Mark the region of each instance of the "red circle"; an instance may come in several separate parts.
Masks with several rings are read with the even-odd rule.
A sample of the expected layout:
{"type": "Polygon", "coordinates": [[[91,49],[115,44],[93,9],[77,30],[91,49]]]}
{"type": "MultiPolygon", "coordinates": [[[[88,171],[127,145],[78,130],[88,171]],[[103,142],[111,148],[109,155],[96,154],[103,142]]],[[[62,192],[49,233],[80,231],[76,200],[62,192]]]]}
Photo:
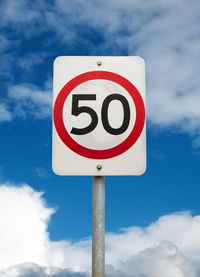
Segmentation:
{"type": "Polygon", "coordinates": [[[82,156],[93,159],[105,159],[112,158],[121,154],[128,150],[132,146],[133,146],[139,137],[143,129],[145,120],[145,108],[143,100],[139,92],[136,88],[130,81],[118,74],[106,71],[91,71],[79,75],[70,80],[61,90],[58,95],[55,102],[54,109],[54,121],[55,127],[60,138],[66,146],[76,153],[82,156]],[[69,134],[65,127],[62,114],[65,101],[68,96],[72,91],[75,88],[79,85],[90,80],[95,80],[98,79],[102,79],[112,81],[118,84],[124,88],[128,92],[132,98],[134,102],[136,111],[136,118],[135,123],[131,132],[127,138],[121,143],[115,147],[103,150],[96,150],[87,148],[77,143],[69,134]]]}

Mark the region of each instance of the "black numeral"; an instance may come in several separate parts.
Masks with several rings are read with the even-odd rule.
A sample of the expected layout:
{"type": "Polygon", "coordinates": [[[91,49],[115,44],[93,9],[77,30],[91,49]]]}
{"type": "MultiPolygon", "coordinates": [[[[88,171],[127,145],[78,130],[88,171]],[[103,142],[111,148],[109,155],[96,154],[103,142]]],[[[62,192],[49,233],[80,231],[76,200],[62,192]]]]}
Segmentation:
{"type": "MultiPolygon", "coordinates": [[[[129,104],[127,100],[123,95],[117,94],[111,94],[104,99],[101,112],[101,117],[103,126],[106,131],[110,134],[115,135],[119,135],[125,132],[127,129],[129,125],[130,121],[130,109],[129,104]],[[121,126],[118,128],[113,128],[110,124],[108,118],[108,109],[110,104],[113,100],[117,100],[121,102],[123,107],[124,115],[123,121],[121,126]]],[[[94,94],[74,94],[72,97],[72,115],[77,116],[82,113],[87,113],[89,114],[91,118],[91,122],[87,127],[83,128],[77,128],[73,127],[71,130],[71,133],[77,135],[84,135],[89,133],[93,131],[96,127],[98,123],[98,117],[95,111],[91,108],[87,106],[83,106],[79,107],[79,101],[84,100],[96,100],[96,95],[94,94]]]]}
{"type": "Polygon", "coordinates": [[[94,94],[74,94],[72,100],[72,115],[78,116],[79,114],[84,113],[88,113],[91,117],[91,124],[84,128],[72,128],[71,133],[77,135],[83,135],[87,134],[95,129],[98,123],[98,118],[96,113],[92,108],[85,106],[83,106],[79,107],[79,101],[84,100],[96,100],[96,95],[94,94]]]}
{"type": "Polygon", "coordinates": [[[107,96],[104,101],[102,107],[101,118],[102,116],[102,122],[105,130],[110,134],[115,135],[119,135],[125,132],[127,129],[129,125],[130,121],[130,109],[129,104],[127,100],[123,95],[117,94],[112,94],[108,96],[107,96]],[[117,128],[114,128],[110,126],[108,118],[108,109],[109,105],[113,100],[117,100],[121,102],[123,107],[124,113],[123,123],[122,123],[121,127],[117,128]]]}

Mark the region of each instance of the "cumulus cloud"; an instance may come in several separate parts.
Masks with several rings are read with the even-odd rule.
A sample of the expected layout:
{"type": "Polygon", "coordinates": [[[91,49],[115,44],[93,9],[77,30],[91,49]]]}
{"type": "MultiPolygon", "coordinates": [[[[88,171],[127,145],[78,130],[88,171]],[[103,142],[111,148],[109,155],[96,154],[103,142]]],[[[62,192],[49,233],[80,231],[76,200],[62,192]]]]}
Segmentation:
{"type": "Polygon", "coordinates": [[[0,271],[1,277],[87,277],[89,276],[84,273],[71,271],[72,270],[67,269],[51,268],[51,270],[48,269],[48,268],[40,266],[36,264],[30,263],[25,263],[23,264],[22,264],[14,266],[2,271],[0,271]]]}
{"type": "Polygon", "coordinates": [[[118,271],[112,266],[108,267],[108,276],[124,276],[131,277],[129,276],[138,277],[147,277],[154,276],[165,277],[169,277],[173,276],[178,277],[188,276],[184,274],[187,272],[181,267],[184,265],[185,259],[178,251],[176,246],[172,242],[163,241],[158,244],[139,252],[137,256],[125,262],[121,261],[118,271]]]}
{"type": "MultiPolygon", "coordinates": [[[[2,2],[1,0],[1,8],[4,12],[2,15],[1,19],[1,23],[5,26],[9,24],[9,23],[14,24],[31,23],[33,23],[33,21],[38,20],[40,15],[41,15],[41,10],[39,9],[31,3],[31,5],[28,5],[28,1],[27,0],[23,0],[16,2],[11,1],[13,0],[9,0],[7,1],[3,0],[2,2]]],[[[35,4],[39,4],[39,1],[35,1],[35,4]]]]}
{"type": "Polygon", "coordinates": [[[42,119],[47,118],[51,116],[52,96],[52,91],[48,86],[47,84],[43,91],[39,87],[29,84],[19,84],[21,85],[16,85],[10,86],[8,90],[8,94],[11,105],[13,105],[13,112],[14,116],[19,117],[17,116],[25,117],[28,115],[30,115],[37,119],[42,119]]]}
{"type": "MultiPolygon", "coordinates": [[[[16,186],[11,184],[2,184],[0,187],[0,216],[1,220],[0,231],[0,276],[5,277],[86,277],[91,274],[91,240],[87,238],[79,241],[71,242],[69,240],[55,241],[50,240],[48,232],[48,223],[55,209],[49,207],[44,199],[43,193],[35,191],[27,185],[16,186]]],[[[193,216],[188,212],[181,212],[163,216],[146,227],[132,227],[119,230],[117,233],[108,233],[106,236],[106,277],[112,277],[199,277],[200,271],[200,267],[199,263],[200,257],[200,215],[193,216]]]]}
{"type": "Polygon", "coordinates": [[[2,103],[0,105],[0,122],[9,121],[13,120],[12,119],[12,114],[9,110],[7,105],[2,103]]]}
{"type": "Polygon", "coordinates": [[[19,58],[18,61],[19,66],[23,69],[22,70],[28,71],[32,71],[35,66],[39,65],[44,63],[44,59],[50,54],[47,52],[42,52],[38,53],[31,53],[22,57],[19,58]]]}
{"type": "Polygon", "coordinates": [[[0,34],[0,50],[3,51],[9,47],[10,45],[10,43],[9,40],[6,38],[7,37],[2,34],[0,34]]]}
{"type": "Polygon", "coordinates": [[[8,184],[0,186],[0,201],[1,205],[0,212],[1,223],[0,228],[1,245],[0,258],[0,267],[1,269],[17,264],[25,262],[23,261],[38,263],[44,263],[45,245],[48,235],[46,231],[47,225],[51,215],[54,211],[53,209],[47,207],[41,193],[35,191],[28,186],[25,185],[20,187],[16,187],[8,184]]]}
{"type": "MultiPolygon", "coordinates": [[[[0,187],[0,216],[1,220],[0,229],[0,242],[1,246],[0,251],[0,270],[4,270],[19,264],[30,263],[34,263],[42,267],[57,267],[60,269],[71,268],[71,270],[86,270],[89,263],[90,258],[89,254],[90,242],[81,241],[74,244],[68,241],[50,241],[48,231],[47,233],[48,223],[51,216],[55,211],[55,209],[48,207],[43,197],[42,198],[43,193],[35,191],[27,185],[15,186],[11,184],[2,184],[0,187]]],[[[11,272],[17,270],[16,268],[11,270],[11,272]]]]}

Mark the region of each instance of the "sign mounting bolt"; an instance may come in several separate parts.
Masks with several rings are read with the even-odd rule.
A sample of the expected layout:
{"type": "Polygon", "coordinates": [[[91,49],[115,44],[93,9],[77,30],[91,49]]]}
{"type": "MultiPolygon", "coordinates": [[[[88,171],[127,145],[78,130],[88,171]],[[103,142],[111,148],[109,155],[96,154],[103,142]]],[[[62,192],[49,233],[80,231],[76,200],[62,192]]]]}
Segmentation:
{"type": "Polygon", "coordinates": [[[101,66],[102,64],[101,60],[100,62],[99,60],[97,63],[98,66],[101,66]]]}
{"type": "Polygon", "coordinates": [[[97,170],[99,170],[99,172],[102,168],[102,166],[101,165],[97,165],[97,170]]]}

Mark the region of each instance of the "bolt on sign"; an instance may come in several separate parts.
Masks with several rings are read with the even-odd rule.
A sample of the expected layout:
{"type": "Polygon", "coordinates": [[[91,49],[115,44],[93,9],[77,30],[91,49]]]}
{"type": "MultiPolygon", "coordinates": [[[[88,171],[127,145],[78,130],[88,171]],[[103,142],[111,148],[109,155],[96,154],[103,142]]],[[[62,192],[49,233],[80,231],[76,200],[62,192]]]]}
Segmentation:
{"type": "Polygon", "coordinates": [[[108,175],[140,175],[144,173],[146,169],[146,127],[145,122],[146,118],[145,105],[145,67],[144,60],[138,56],[127,57],[61,56],[55,59],[54,64],[53,91],[53,158],[52,160],[54,172],[59,175],[97,175],[101,176],[108,175]]]}

